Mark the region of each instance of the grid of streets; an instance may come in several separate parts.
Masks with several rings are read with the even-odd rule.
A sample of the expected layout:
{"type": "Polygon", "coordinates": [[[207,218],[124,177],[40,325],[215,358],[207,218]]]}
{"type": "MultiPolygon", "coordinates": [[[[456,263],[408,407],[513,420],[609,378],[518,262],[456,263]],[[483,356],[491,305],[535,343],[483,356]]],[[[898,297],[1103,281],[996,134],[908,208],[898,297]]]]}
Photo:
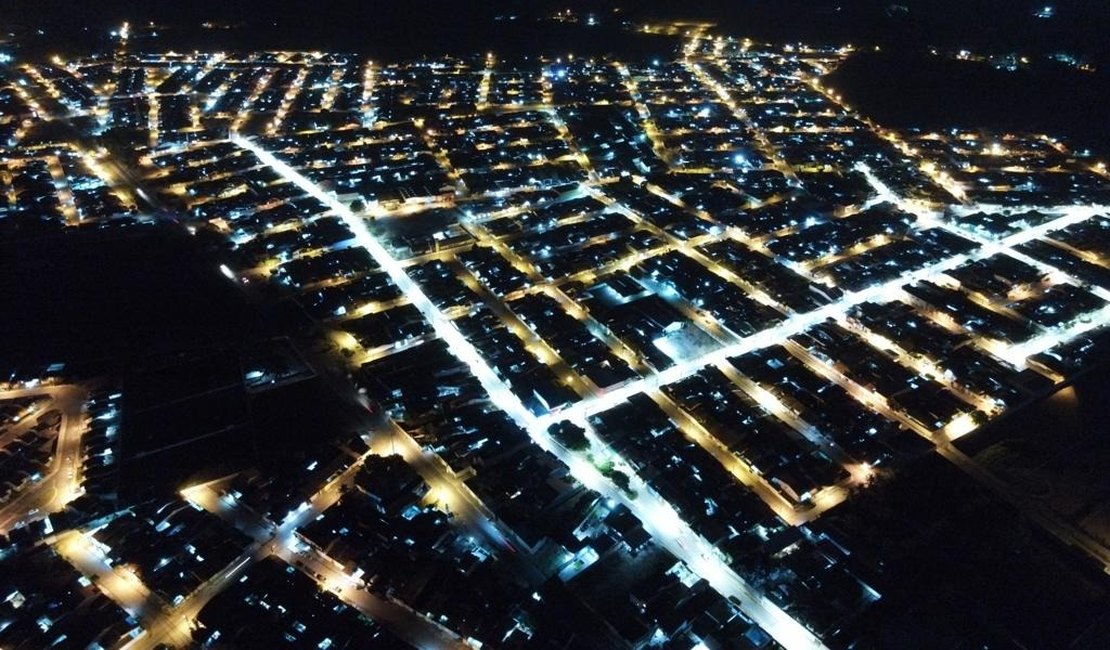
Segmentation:
{"type": "MultiPolygon", "coordinates": [[[[283,520],[252,509],[219,484],[190,486],[182,497],[243,534],[242,552],[183,598],[171,603],[105,559],[93,531],[61,531],[49,539],[58,552],[140,623],[127,647],[186,646],[206,603],[275,557],[416,647],[462,646],[477,640],[398,599],[367,592],[364,579],[306,537],[303,529],[332,509],[369,459],[399,451],[455,520],[490,554],[523,555],[521,571],[537,570],[537,548],[483,469],[504,451],[490,438],[464,439],[484,427],[527,434],[537,459],[556,458],[573,482],[630,511],[650,537],[784,648],[820,648],[829,622],[789,603],[744,560],[758,546],[798,530],[780,557],[822,542],[806,525],[920,452],[923,441],[1059,538],[1110,568],[1110,551],[1096,536],[1039,503],[1030,503],[949,443],[1076,375],[1110,322],[1110,181],[1104,168],[1042,134],[892,131],[856,113],[820,80],[851,53],[848,49],[761,46],[690,29],[674,61],[564,59],[507,65],[491,55],[384,65],[350,56],[314,53],[116,55],[20,66],[4,100],[30,117],[0,123],[9,142],[18,142],[37,119],[92,133],[63,146],[28,144],[0,160],[3,207],[15,215],[32,190],[44,192],[60,224],[178,210],[186,224],[222,234],[236,261],[223,272],[242,287],[264,282],[291,295],[310,318],[328,330],[367,402],[386,416],[385,428],[283,520]],[[121,163],[93,142],[106,133],[126,142],[134,160],[121,163]]],[[[81,492],[73,470],[74,423],[65,421],[51,479],[61,485],[46,498],[41,486],[3,505],[1,527],[59,509],[81,492]]],[[[824,571],[848,578],[860,609],[880,595],[831,559],[824,571]]],[[[20,387],[4,399],[37,394],[20,387]]]]}

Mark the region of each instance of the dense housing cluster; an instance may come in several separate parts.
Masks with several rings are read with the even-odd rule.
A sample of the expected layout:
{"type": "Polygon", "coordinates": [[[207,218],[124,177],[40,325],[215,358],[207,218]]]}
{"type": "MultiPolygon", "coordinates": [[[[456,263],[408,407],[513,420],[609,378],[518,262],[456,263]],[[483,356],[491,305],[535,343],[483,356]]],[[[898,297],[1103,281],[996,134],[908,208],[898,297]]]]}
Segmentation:
{"type": "MultiPolygon", "coordinates": [[[[1104,355],[1110,301],[1110,183],[1106,172],[1048,135],[891,131],[854,112],[820,82],[849,49],[759,46],[692,29],[673,60],[547,59],[507,63],[490,55],[387,63],[323,53],[111,54],[0,70],[0,231],[39,232],[92,223],[138,228],[167,214],[224,242],[231,281],[280,292],[329,335],[362,400],[385,422],[372,432],[309,446],[298,466],[273,477],[250,472],[184,489],[180,498],[106,515],[89,503],[119,453],[111,391],[84,396],[85,411],[50,411],[56,389],[15,386],[0,396],[0,465],[19,480],[0,484],[3,529],[31,519],[65,563],[39,549],[24,551],[26,572],[4,573],[0,641],[44,647],[55,632],[105,647],[218,646],[230,639],[273,647],[391,647],[400,639],[416,646],[551,647],[841,647],[855,642],[852,625],[880,598],[840,541],[810,524],[884,474],[1035,398],[1104,355]],[[80,137],[37,128],[41,121],[65,121],[80,137]],[[80,416],[91,421],[80,445],[69,429],[80,416]]],[[[249,390],[297,377],[298,370],[265,365],[243,369],[249,390]]]]}

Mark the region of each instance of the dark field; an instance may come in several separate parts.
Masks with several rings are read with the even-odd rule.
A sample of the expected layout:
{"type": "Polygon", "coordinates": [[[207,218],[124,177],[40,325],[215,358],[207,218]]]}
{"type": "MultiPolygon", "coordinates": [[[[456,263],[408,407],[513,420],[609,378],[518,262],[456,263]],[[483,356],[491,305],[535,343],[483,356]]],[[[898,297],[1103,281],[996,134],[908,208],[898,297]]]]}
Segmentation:
{"type": "Polygon", "coordinates": [[[1106,130],[1106,102],[1110,95],[1110,73],[1105,69],[1086,72],[1048,62],[1036,62],[1031,68],[1010,72],[997,70],[985,63],[949,60],[923,52],[863,53],[855,55],[827,78],[827,84],[841,92],[852,107],[889,127],[917,127],[936,131],[955,127],[1038,132],[1065,138],[1074,149],[1090,148],[1103,154],[1110,153],[1110,130],[1106,130]]]}
{"type": "Polygon", "coordinates": [[[760,40],[842,44],[846,42],[912,48],[929,46],[1043,53],[1065,50],[1106,61],[1105,33],[1110,27],[1110,0],[1055,0],[1056,17],[1043,21],[1032,14],[1045,3],[1031,0],[834,0],[686,0],[641,0],[603,3],[595,0],[454,0],[299,0],[279,3],[257,0],[230,2],[199,0],[179,3],[114,0],[79,4],[62,0],[8,0],[4,17],[7,28],[45,27],[48,32],[37,45],[58,48],[63,42],[78,49],[102,41],[109,29],[128,19],[136,26],[150,20],[172,28],[164,38],[199,47],[279,47],[361,52],[389,59],[415,55],[495,49],[504,53],[585,50],[635,52],[638,47],[611,31],[598,29],[578,37],[561,30],[536,30],[521,26],[523,20],[570,8],[594,13],[603,25],[652,17],[716,21],[724,32],[760,40]],[[195,27],[207,20],[245,23],[246,28],[220,34],[196,32],[195,27]],[[495,16],[517,14],[522,20],[508,25],[492,21],[495,16]],[[193,30],[194,36],[173,36],[175,29],[181,35],[193,30]]]}
{"type": "Polygon", "coordinates": [[[260,321],[245,295],[218,272],[218,261],[207,259],[184,231],[172,226],[136,226],[132,227],[67,231],[62,234],[0,242],[0,329],[0,359],[17,364],[47,363],[61,359],[73,362],[101,362],[120,369],[135,359],[177,350],[188,350],[252,338],[259,329],[260,321]]]}

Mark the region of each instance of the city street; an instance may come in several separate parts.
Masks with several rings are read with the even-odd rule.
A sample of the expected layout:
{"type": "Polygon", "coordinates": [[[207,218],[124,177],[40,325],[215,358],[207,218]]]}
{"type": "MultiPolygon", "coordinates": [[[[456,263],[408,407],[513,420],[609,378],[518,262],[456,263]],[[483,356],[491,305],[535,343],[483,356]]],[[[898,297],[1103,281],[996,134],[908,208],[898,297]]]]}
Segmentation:
{"type": "Polygon", "coordinates": [[[11,399],[44,396],[50,398],[50,403],[42,412],[57,408],[62,414],[61,428],[54,446],[54,455],[49,470],[41,480],[18,493],[14,498],[0,507],[0,534],[4,534],[20,523],[40,519],[63,508],[67,503],[80,495],[83,469],[81,439],[87,425],[84,412],[84,401],[87,396],[87,389],[77,385],[61,385],[40,387],[0,392],[0,399],[11,399]]]}

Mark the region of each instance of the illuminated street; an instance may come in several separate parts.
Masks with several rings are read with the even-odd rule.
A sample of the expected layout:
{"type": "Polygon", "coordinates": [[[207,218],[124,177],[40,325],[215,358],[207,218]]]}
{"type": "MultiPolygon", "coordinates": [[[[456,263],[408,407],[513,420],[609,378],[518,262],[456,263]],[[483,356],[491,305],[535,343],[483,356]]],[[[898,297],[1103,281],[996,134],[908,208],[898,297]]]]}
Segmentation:
{"type": "Polygon", "coordinates": [[[1104,628],[1110,555],[1103,416],[1110,315],[1110,183],[1104,138],[1075,114],[1105,87],[1106,58],[1059,35],[1105,29],[1082,7],[995,8],[923,6],[817,8],[800,2],[744,7],[562,6],[497,2],[471,7],[376,6],[362,13],[329,8],[190,8],[190,23],[152,6],[60,26],[23,10],[0,35],[0,251],[11,332],[0,360],[0,624],[0,646],[128,648],[639,648],[1086,647],[1104,628]],[[984,21],[1021,34],[987,39],[964,28],[984,21]]]}
{"type": "Polygon", "coordinates": [[[42,480],[22,491],[11,500],[0,506],[0,532],[6,532],[19,523],[28,519],[39,519],[61,509],[80,494],[83,468],[82,463],[81,438],[86,426],[83,400],[86,393],[81,386],[64,386],[21,389],[0,392],[0,399],[15,399],[44,396],[50,399],[52,408],[58,408],[62,413],[62,421],[50,467],[42,480]]]}

